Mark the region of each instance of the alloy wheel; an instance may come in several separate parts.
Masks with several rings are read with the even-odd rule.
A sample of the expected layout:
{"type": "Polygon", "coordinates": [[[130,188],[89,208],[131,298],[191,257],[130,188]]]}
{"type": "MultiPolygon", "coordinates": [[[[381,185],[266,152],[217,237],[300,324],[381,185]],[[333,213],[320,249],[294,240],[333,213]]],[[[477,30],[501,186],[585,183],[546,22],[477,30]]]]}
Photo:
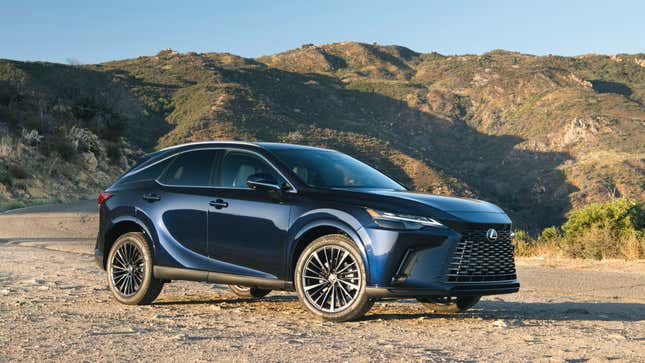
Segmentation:
{"type": "Polygon", "coordinates": [[[301,281],[306,298],[318,310],[329,313],[334,313],[342,311],[350,306],[359,293],[362,281],[359,266],[352,253],[340,246],[323,246],[310,254],[305,262],[301,277],[301,281]]]}
{"type": "Polygon", "coordinates": [[[111,264],[110,275],[113,285],[118,291],[122,295],[126,297],[132,296],[136,294],[142,285],[144,278],[145,261],[142,253],[137,245],[129,241],[122,244],[113,255],[113,259],[111,264]]]}

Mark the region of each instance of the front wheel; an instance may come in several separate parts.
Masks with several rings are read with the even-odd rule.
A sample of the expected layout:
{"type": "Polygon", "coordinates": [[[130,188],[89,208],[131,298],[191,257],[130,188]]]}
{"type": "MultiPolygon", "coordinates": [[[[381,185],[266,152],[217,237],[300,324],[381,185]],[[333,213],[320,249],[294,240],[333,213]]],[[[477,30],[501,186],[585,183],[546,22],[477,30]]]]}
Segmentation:
{"type": "Polygon", "coordinates": [[[113,295],[120,303],[131,305],[142,305],[151,303],[160,293],[163,286],[163,282],[154,278],[152,268],[152,255],[146,239],[142,233],[134,232],[130,232],[119,237],[114,243],[109,253],[107,263],[108,285],[113,295]]]}
{"type": "Polygon", "coordinates": [[[272,291],[268,289],[262,289],[254,287],[249,287],[237,285],[228,285],[229,289],[237,296],[243,298],[261,298],[265,296],[272,291]]]}
{"type": "Polygon", "coordinates": [[[356,319],[364,315],[374,303],[368,297],[366,291],[366,275],[364,263],[352,240],[341,234],[321,236],[304,249],[298,260],[294,275],[295,287],[302,305],[308,310],[324,320],[341,322],[356,319]]]}
{"type": "Polygon", "coordinates": [[[423,303],[423,305],[433,312],[441,314],[462,313],[473,307],[480,300],[481,296],[474,296],[452,297],[446,296],[444,297],[417,297],[417,300],[423,303]]]}

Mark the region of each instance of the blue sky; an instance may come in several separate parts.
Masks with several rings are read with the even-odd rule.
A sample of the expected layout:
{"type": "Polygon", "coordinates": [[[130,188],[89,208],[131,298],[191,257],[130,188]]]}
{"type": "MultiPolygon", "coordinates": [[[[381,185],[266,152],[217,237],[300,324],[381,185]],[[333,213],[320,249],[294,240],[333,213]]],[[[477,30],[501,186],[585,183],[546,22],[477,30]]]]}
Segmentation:
{"type": "Polygon", "coordinates": [[[316,44],[350,40],[372,43],[402,45],[421,52],[436,51],[445,54],[481,53],[494,49],[504,49],[536,54],[578,55],[588,53],[603,53],[608,54],[645,52],[645,1],[553,1],[549,0],[533,1],[459,1],[349,1],[246,1],[240,0],[218,1],[126,1],[110,0],[102,1],[0,0],[0,58],[24,60],[43,60],[65,63],[67,59],[76,59],[85,64],[152,54],[164,48],[196,52],[224,51],[248,57],[255,57],[295,48],[306,43],[316,44]]]}

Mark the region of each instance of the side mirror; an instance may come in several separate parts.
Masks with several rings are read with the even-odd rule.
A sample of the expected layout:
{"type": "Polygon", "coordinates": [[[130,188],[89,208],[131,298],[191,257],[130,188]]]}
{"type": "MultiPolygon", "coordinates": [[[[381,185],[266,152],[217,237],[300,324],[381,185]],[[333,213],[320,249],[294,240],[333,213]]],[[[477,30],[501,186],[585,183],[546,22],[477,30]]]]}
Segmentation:
{"type": "Polygon", "coordinates": [[[248,177],[246,181],[247,186],[252,189],[257,190],[272,191],[270,190],[280,191],[282,188],[278,184],[278,183],[272,175],[263,173],[257,173],[259,174],[254,174],[248,177]]]}

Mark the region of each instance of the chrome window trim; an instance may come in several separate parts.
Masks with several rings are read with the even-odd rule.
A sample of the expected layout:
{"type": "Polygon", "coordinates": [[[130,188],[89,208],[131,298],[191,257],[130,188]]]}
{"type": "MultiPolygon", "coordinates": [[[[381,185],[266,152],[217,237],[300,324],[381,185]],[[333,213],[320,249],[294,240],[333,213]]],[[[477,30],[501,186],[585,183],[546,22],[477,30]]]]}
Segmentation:
{"type": "MultiPolygon", "coordinates": [[[[269,160],[263,155],[256,151],[240,148],[225,146],[215,146],[211,147],[204,147],[181,151],[181,152],[174,153],[163,158],[134,172],[124,175],[123,178],[136,174],[166,160],[182,154],[195,151],[210,150],[232,150],[245,152],[253,154],[257,156],[263,160],[281,176],[292,188],[285,192],[297,194],[298,190],[292,182],[269,160]]],[[[159,181],[160,176],[154,179],[159,185],[169,187],[199,188],[208,189],[220,189],[243,190],[254,190],[249,188],[226,187],[210,186],[186,185],[179,185],[165,184],[159,181]]],[[[238,142],[238,144],[242,144],[242,142],[238,142]]],[[[247,145],[253,145],[252,143],[247,145]]]]}

